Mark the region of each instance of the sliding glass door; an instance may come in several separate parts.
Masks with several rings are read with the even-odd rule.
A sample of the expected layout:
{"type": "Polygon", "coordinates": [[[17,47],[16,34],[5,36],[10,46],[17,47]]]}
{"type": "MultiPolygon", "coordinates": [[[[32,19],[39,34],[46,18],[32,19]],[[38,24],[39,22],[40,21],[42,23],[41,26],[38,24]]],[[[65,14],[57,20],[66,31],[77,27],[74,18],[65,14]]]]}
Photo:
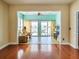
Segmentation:
{"type": "Polygon", "coordinates": [[[31,36],[32,34],[31,39],[31,43],[34,44],[51,44],[52,43],[51,34],[51,21],[31,21],[31,36]]]}
{"type": "Polygon", "coordinates": [[[51,21],[31,21],[31,35],[34,36],[41,36],[39,37],[44,36],[51,36],[51,21]]]}
{"type": "Polygon", "coordinates": [[[42,21],[40,22],[41,26],[40,31],[41,29],[41,33],[40,36],[41,34],[40,43],[43,44],[52,44],[51,33],[51,21],[42,21]]]}

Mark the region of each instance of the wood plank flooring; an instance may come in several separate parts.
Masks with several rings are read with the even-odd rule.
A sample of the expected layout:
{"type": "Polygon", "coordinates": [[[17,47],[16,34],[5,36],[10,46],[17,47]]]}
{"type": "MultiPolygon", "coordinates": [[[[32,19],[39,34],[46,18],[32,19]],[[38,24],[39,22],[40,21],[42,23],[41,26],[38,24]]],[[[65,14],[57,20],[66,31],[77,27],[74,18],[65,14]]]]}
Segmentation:
{"type": "Polygon", "coordinates": [[[18,45],[10,45],[5,48],[1,50],[0,51],[0,59],[79,59],[79,50],[74,49],[71,47],[67,45],[39,45],[41,44],[37,45],[29,45],[25,44],[22,44],[18,45]]]}

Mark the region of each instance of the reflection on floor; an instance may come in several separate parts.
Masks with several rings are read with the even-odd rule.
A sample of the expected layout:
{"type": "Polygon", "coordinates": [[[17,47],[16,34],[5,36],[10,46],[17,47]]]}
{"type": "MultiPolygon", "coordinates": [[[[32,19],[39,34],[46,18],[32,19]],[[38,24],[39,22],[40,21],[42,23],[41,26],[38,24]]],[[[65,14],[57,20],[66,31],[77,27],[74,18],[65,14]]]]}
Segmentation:
{"type": "Polygon", "coordinates": [[[71,47],[67,45],[40,45],[42,44],[34,45],[36,44],[32,45],[34,44],[29,45],[23,44],[19,44],[21,45],[11,45],[1,50],[0,51],[0,59],[79,59],[79,50],[74,49],[71,47]]]}
{"type": "Polygon", "coordinates": [[[52,40],[51,37],[31,37],[30,43],[33,44],[52,44],[52,40]]]}
{"type": "Polygon", "coordinates": [[[31,37],[31,39],[29,41],[30,44],[58,44],[58,41],[54,39],[50,36],[46,37],[31,37]]]}

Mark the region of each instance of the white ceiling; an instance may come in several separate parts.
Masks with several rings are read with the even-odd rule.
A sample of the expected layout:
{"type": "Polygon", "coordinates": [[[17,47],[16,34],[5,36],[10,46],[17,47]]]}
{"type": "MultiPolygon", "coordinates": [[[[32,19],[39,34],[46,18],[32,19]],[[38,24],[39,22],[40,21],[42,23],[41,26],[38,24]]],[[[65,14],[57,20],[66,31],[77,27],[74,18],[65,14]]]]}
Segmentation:
{"type": "Polygon", "coordinates": [[[76,0],[2,0],[8,3],[9,4],[68,4],[73,2],[74,1],[76,0]]]}

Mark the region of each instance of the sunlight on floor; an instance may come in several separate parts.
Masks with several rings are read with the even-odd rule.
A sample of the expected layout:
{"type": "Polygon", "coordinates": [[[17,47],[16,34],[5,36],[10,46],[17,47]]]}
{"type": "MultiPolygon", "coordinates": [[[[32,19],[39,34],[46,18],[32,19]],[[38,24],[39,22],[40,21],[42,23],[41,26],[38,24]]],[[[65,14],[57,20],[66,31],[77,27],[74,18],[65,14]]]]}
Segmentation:
{"type": "Polygon", "coordinates": [[[31,37],[31,39],[29,41],[30,44],[58,44],[58,41],[54,39],[50,36],[48,37],[31,37]]]}

